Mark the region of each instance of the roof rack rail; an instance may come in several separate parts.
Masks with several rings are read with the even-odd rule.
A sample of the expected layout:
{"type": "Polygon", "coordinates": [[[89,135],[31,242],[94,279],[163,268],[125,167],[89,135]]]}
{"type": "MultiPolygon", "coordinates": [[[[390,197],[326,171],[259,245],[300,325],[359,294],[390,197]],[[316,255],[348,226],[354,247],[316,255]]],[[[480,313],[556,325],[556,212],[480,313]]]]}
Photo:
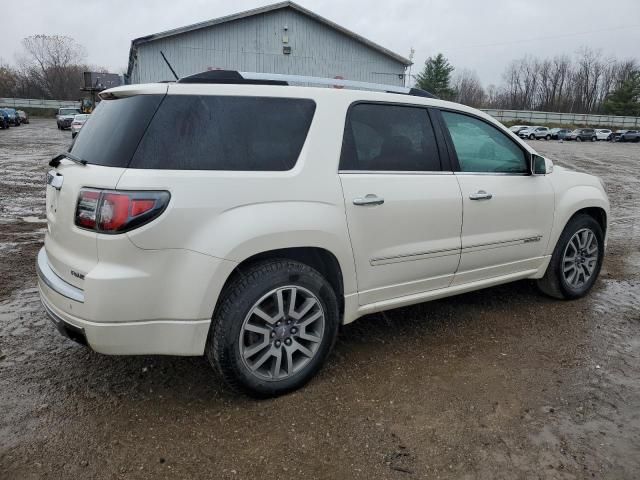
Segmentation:
{"type": "Polygon", "coordinates": [[[230,70],[211,70],[180,78],[177,83],[224,84],[244,84],[277,85],[286,86],[292,83],[300,83],[331,86],[339,88],[348,88],[418,96],[437,99],[438,97],[422,89],[340,79],[319,77],[269,73],[241,72],[230,70]]]}

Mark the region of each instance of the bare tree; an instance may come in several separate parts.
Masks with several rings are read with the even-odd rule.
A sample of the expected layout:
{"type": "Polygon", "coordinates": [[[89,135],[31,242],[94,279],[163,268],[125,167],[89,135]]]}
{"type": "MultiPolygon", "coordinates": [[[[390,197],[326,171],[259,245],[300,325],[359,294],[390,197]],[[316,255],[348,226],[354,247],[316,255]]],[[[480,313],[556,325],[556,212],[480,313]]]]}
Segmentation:
{"type": "Polygon", "coordinates": [[[477,108],[484,106],[486,98],[486,94],[478,77],[475,71],[465,69],[456,74],[453,81],[453,88],[455,92],[454,101],[477,108]]]}
{"type": "Polygon", "coordinates": [[[76,99],[79,95],[79,90],[82,85],[82,73],[85,69],[84,63],[86,56],[85,48],[69,37],[57,35],[35,35],[23,39],[22,44],[24,51],[19,60],[20,73],[24,78],[23,87],[32,90],[39,90],[42,96],[59,99],[76,99]]]}

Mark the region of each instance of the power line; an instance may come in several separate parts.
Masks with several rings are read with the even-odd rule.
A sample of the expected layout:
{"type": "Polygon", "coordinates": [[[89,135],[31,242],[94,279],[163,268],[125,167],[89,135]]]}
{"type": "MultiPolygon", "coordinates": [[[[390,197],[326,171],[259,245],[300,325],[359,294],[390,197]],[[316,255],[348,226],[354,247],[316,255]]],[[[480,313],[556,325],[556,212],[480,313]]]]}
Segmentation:
{"type": "Polygon", "coordinates": [[[626,29],[640,28],[640,25],[629,25],[627,26],[622,26],[606,28],[588,31],[571,33],[527,39],[511,41],[499,42],[487,44],[470,45],[466,46],[456,47],[446,50],[454,50],[491,47],[497,46],[510,45],[540,41],[556,39],[605,32],[626,29]]]}

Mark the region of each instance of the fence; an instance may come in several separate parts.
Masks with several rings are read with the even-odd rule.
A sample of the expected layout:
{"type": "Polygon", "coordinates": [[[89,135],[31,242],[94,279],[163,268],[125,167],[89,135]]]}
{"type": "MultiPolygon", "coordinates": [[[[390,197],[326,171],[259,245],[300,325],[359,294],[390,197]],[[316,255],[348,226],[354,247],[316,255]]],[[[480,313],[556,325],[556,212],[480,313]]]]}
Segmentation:
{"type": "Polygon", "coordinates": [[[65,107],[74,108],[80,108],[80,102],[76,101],[51,100],[37,99],[6,98],[5,98],[0,98],[0,107],[23,108],[39,108],[56,109],[65,107]]]}
{"type": "Polygon", "coordinates": [[[486,113],[492,116],[499,121],[503,122],[512,121],[525,121],[532,124],[559,124],[593,126],[600,126],[623,127],[630,129],[636,129],[640,128],[640,117],[630,117],[610,115],[599,115],[583,114],[529,111],[508,110],[496,109],[481,109],[486,113]]]}

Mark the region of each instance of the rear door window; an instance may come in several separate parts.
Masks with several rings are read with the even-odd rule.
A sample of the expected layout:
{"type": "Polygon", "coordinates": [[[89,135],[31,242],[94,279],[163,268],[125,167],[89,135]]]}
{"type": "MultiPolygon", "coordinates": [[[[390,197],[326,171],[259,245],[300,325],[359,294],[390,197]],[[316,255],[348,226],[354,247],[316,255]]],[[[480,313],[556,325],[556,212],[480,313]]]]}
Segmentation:
{"type": "Polygon", "coordinates": [[[441,168],[435,136],[428,112],[425,108],[384,104],[369,104],[363,103],[354,105],[350,108],[345,126],[340,164],[340,170],[373,171],[439,171],[441,168]]]}
{"type": "Polygon", "coordinates": [[[305,142],[315,110],[315,101],[308,99],[225,96],[168,95],[151,122],[130,164],[130,168],[157,169],[254,171],[285,171],[293,168],[305,142]]]}

